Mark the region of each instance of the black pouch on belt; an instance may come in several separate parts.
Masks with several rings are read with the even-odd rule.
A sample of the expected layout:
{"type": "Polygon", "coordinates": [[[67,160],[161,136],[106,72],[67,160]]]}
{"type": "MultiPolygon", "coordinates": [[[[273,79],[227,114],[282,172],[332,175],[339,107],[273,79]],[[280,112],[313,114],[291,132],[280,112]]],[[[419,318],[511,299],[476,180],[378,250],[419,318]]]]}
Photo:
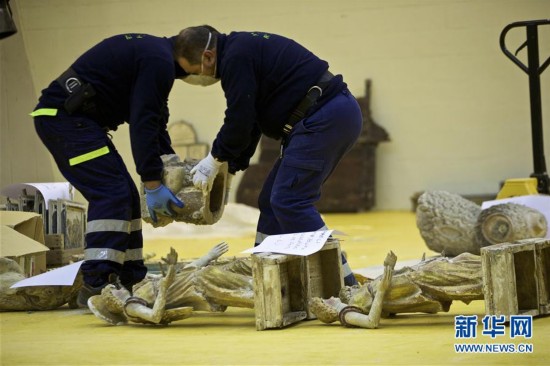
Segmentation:
{"type": "Polygon", "coordinates": [[[65,110],[70,114],[78,110],[85,112],[95,112],[95,104],[92,99],[96,94],[95,90],[91,84],[85,83],[73,69],[70,68],[62,74],[57,80],[58,83],[63,89],[67,95],[64,105],[65,110]]]}

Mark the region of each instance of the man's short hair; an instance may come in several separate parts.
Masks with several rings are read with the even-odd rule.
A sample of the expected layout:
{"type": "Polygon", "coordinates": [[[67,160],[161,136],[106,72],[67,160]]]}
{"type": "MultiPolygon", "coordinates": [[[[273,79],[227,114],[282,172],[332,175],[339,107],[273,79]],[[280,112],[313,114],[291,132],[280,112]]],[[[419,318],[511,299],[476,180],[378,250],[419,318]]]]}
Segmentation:
{"type": "Polygon", "coordinates": [[[200,26],[188,27],[181,31],[176,38],[174,53],[175,58],[177,59],[181,57],[185,58],[191,65],[199,64],[201,61],[203,52],[206,45],[208,43],[209,33],[211,33],[211,40],[208,49],[213,49],[216,45],[216,37],[219,33],[216,29],[208,25],[202,25],[200,26]]]}

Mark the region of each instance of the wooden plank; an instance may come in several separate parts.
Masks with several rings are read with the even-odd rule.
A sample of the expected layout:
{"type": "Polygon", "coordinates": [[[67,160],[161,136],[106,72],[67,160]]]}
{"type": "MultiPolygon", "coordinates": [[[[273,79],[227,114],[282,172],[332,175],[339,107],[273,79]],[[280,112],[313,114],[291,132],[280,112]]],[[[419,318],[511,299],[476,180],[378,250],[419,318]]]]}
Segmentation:
{"type": "Polygon", "coordinates": [[[266,294],[266,317],[269,323],[269,328],[278,328],[282,327],[283,321],[283,314],[289,311],[289,303],[287,294],[288,280],[288,275],[286,263],[282,263],[277,265],[266,265],[264,268],[264,292],[266,294]]]}
{"type": "Polygon", "coordinates": [[[539,284],[539,297],[540,295],[539,309],[541,314],[550,314],[550,240],[540,243],[537,247],[536,252],[537,250],[536,263],[538,273],[537,277],[541,278],[540,279],[539,284]]]}
{"type": "Polygon", "coordinates": [[[483,290],[484,296],[485,310],[486,314],[493,314],[494,310],[494,300],[492,292],[492,284],[493,280],[490,262],[491,262],[491,257],[488,253],[481,250],[482,275],[483,283],[483,290]]]}
{"type": "Polygon", "coordinates": [[[293,324],[303,320],[306,319],[307,315],[306,311],[295,311],[297,312],[293,312],[285,313],[282,320],[281,326],[277,328],[282,328],[293,324]]]}
{"type": "Polygon", "coordinates": [[[261,257],[257,255],[252,255],[252,267],[254,290],[254,302],[256,322],[256,330],[262,330],[266,328],[265,319],[265,306],[266,308],[263,283],[264,274],[263,276],[263,267],[261,261],[261,257]]]}
{"type": "Polygon", "coordinates": [[[306,262],[306,272],[308,275],[307,279],[308,283],[307,290],[307,297],[310,298],[316,296],[323,297],[324,291],[324,281],[323,277],[329,275],[328,271],[332,270],[328,268],[327,269],[323,268],[321,258],[321,252],[317,252],[307,257],[306,262]]]}

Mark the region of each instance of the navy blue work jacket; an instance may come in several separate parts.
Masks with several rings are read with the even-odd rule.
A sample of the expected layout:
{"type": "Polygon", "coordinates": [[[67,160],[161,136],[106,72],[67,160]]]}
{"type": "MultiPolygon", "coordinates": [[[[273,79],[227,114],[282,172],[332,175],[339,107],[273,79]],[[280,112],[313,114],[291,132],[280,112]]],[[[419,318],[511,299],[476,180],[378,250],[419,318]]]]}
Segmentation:
{"type": "MultiPolygon", "coordinates": [[[[137,171],[143,181],[160,180],[163,166],[159,155],[174,153],[170,145],[170,140],[166,128],[169,114],[167,105],[168,97],[175,79],[187,75],[183,69],[175,62],[173,54],[173,45],[175,37],[168,38],[142,34],[122,34],[105,39],[87,51],[70,66],[81,78],[84,82],[90,83],[96,91],[95,101],[97,112],[93,118],[102,126],[113,130],[126,121],[129,125],[132,151],[137,171]]],[[[55,79],[42,93],[37,108],[55,108],[62,109],[67,96],[55,79]]],[[[73,114],[78,117],[78,111],[73,114]]]]}
{"type": "MultiPolygon", "coordinates": [[[[224,122],[213,143],[212,154],[221,161],[229,161],[231,171],[246,169],[262,134],[275,139],[282,138],[282,130],[290,115],[309,90],[330,67],[327,63],[293,40],[278,35],[262,32],[233,32],[229,34],[219,34],[217,40],[217,77],[221,78],[221,83],[227,102],[224,122]]],[[[317,103],[308,113],[313,113],[335,95],[346,87],[340,75],[334,78],[317,103]]]]}

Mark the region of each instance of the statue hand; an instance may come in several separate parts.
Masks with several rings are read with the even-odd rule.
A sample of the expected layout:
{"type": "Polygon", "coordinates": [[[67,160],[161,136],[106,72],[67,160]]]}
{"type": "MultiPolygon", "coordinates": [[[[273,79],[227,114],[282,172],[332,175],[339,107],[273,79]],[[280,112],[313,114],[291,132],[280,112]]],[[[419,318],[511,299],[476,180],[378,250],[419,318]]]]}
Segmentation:
{"type": "Polygon", "coordinates": [[[380,284],[379,291],[384,291],[389,287],[393,273],[393,270],[395,266],[397,258],[395,254],[391,251],[389,252],[384,262],[384,271],[380,284]]]}
{"type": "Polygon", "coordinates": [[[174,265],[177,263],[178,255],[174,248],[171,247],[170,251],[166,256],[166,258],[163,257],[162,259],[166,264],[170,265],[174,265]]]}
{"type": "Polygon", "coordinates": [[[389,267],[392,269],[394,268],[397,260],[397,257],[391,250],[387,255],[384,262],[384,266],[389,267]]]}
{"type": "Polygon", "coordinates": [[[227,243],[223,242],[218,244],[211,249],[208,254],[210,260],[215,260],[219,258],[221,256],[228,251],[229,247],[227,243]]]}

